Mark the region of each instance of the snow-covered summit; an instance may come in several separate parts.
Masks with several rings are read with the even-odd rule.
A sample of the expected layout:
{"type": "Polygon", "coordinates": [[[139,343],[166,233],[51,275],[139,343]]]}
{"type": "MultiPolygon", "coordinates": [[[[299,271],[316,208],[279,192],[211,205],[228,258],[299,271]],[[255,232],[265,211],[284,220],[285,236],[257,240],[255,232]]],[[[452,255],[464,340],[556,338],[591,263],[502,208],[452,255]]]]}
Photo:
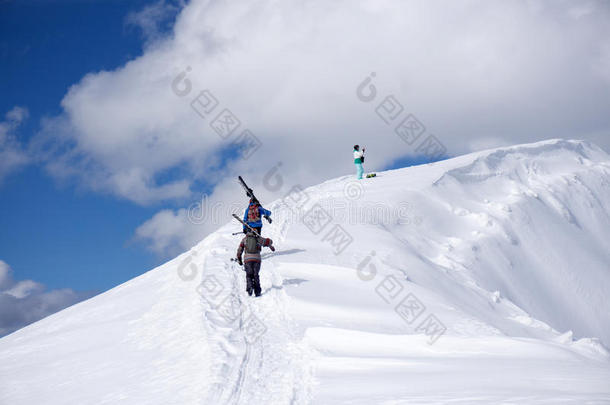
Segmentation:
{"type": "Polygon", "coordinates": [[[266,254],[261,275],[264,296],[255,300],[245,297],[243,274],[229,259],[235,254],[238,224],[229,223],[172,261],[107,292],[47,318],[0,340],[0,403],[160,403],[410,403],[598,403],[610,401],[610,358],[602,342],[610,347],[610,312],[604,298],[610,287],[610,156],[594,145],[582,141],[554,140],[478,152],[437,163],[378,173],[378,177],[357,182],[349,175],[303,190],[286,186],[286,197],[269,205],[276,220],[262,231],[274,239],[279,251],[266,254]]]}

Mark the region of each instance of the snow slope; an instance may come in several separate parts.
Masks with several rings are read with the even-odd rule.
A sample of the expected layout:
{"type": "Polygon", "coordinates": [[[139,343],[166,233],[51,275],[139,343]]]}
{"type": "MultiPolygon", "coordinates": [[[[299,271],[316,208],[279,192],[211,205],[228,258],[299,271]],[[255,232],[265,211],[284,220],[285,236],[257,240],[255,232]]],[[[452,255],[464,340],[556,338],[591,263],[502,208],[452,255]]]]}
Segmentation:
{"type": "Polygon", "coordinates": [[[351,176],[332,180],[268,205],[276,220],[263,231],[274,239],[279,251],[266,253],[261,274],[263,296],[255,300],[245,296],[243,274],[231,260],[239,238],[230,235],[240,227],[230,223],[176,259],[105,293],[42,320],[0,340],[0,404],[97,404],[108,403],[145,404],[346,403],[536,403],[610,403],[610,356],[603,345],[610,346],[610,307],[604,303],[610,284],[610,157],[594,145],[580,141],[555,140],[474,153],[438,163],[379,173],[377,178],[356,182],[351,176]],[[335,232],[344,229],[344,245],[335,232]]]}

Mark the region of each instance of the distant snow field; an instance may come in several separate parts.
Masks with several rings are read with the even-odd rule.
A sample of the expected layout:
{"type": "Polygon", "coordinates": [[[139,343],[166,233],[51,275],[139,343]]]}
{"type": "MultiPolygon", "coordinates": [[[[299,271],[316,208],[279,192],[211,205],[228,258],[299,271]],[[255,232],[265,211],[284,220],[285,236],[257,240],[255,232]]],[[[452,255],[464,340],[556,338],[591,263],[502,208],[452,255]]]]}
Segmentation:
{"type": "Polygon", "coordinates": [[[0,404],[397,404],[610,404],[610,310],[607,295],[610,290],[610,156],[596,146],[582,141],[553,140],[479,152],[432,164],[378,173],[376,178],[356,182],[352,175],[331,180],[265,206],[273,211],[274,223],[263,228],[264,235],[273,238],[278,251],[265,253],[261,274],[263,296],[256,299],[246,296],[244,274],[230,259],[236,252],[238,223],[229,223],[174,260],[105,293],[60,312],[0,339],[0,404]]]}

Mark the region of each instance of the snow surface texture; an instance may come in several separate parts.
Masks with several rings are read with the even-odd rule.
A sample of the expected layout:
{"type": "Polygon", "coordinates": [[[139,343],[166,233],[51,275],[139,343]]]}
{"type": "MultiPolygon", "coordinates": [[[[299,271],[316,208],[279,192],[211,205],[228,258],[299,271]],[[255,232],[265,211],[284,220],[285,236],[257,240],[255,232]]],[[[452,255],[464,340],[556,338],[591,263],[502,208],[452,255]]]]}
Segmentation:
{"type": "Polygon", "coordinates": [[[610,289],[610,157],[594,145],[579,141],[554,140],[475,153],[438,163],[379,173],[377,178],[357,182],[350,176],[332,180],[268,205],[276,220],[262,232],[275,240],[278,251],[265,253],[261,277],[264,296],[253,300],[245,294],[244,273],[232,261],[239,238],[230,235],[241,227],[231,222],[176,259],[118,287],[36,323],[0,340],[0,404],[145,404],[432,403],[475,404],[479,403],[590,404],[610,403],[610,357],[602,343],[610,347],[610,311],[604,296],[610,289]]]}

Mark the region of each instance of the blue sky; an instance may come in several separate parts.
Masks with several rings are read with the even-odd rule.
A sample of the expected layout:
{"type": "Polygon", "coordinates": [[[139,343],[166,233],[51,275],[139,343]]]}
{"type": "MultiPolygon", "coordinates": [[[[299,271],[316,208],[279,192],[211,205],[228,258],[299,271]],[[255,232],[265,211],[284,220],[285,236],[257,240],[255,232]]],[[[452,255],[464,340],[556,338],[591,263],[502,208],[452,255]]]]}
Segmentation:
{"type": "MultiPolygon", "coordinates": [[[[80,190],[69,184],[62,184],[50,179],[39,166],[31,166],[8,177],[1,188],[0,233],[0,258],[9,263],[18,279],[35,279],[50,288],[69,287],[78,290],[104,290],[130,278],[157,264],[160,260],[130,241],[134,228],[154,212],[154,207],[141,207],[106,196],[80,190]]],[[[139,31],[125,23],[125,15],[143,6],[146,1],[33,1],[0,3],[0,54],[3,62],[0,66],[0,111],[6,112],[16,105],[25,106],[31,115],[18,132],[18,137],[25,142],[38,130],[41,117],[59,114],[60,102],[68,88],[88,72],[114,69],[142,52],[142,39],[139,31]]]]}

